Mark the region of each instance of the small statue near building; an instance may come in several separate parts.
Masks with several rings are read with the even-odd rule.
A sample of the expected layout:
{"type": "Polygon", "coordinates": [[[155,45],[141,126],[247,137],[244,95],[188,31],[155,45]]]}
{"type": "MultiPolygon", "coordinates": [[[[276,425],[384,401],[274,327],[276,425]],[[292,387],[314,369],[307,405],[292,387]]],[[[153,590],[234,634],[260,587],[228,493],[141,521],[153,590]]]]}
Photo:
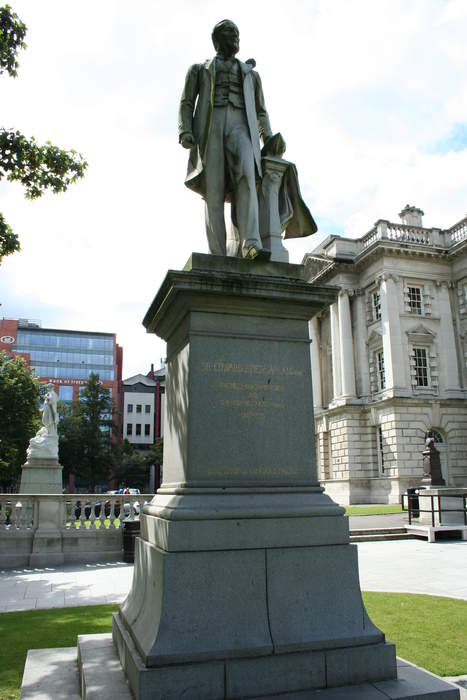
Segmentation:
{"type": "Polygon", "coordinates": [[[435,446],[435,442],[433,437],[430,433],[426,440],[426,447],[422,454],[423,454],[423,471],[424,473],[422,481],[424,486],[446,486],[444,478],[443,480],[441,469],[440,454],[435,446]]]}

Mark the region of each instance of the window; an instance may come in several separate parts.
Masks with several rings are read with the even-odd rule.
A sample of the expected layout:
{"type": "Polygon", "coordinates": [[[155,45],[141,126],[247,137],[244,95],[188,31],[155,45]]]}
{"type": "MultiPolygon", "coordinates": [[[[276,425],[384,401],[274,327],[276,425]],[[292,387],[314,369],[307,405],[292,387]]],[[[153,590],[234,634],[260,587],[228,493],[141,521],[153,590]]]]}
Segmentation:
{"type": "Polygon", "coordinates": [[[372,310],[372,314],[373,320],[381,320],[381,299],[379,291],[374,291],[371,296],[372,310]]]}
{"type": "Polygon", "coordinates": [[[150,434],[150,424],[145,424],[145,430],[144,432],[145,436],[149,436],[150,434]]]}
{"type": "Polygon", "coordinates": [[[136,413],[141,413],[142,411],[142,405],[138,404],[136,406],[136,413]]]}
{"type": "Polygon", "coordinates": [[[129,436],[133,435],[132,434],[132,427],[133,427],[131,423],[127,423],[126,430],[126,434],[129,436]]]}
{"type": "Polygon", "coordinates": [[[378,425],[377,430],[377,441],[378,463],[380,474],[384,474],[385,470],[384,442],[383,435],[382,427],[378,425]]]}
{"type": "Polygon", "coordinates": [[[59,393],[58,397],[60,401],[67,402],[72,402],[73,400],[73,386],[67,385],[63,385],[59,387],[59,393]]]}
{"type": "Polygon", "coordinates": [[[151,406],[147,404],[145,406],[145,412],[146,414],[150,414],[151,410],[151,406]]]}
{"type": "Polygon", "coordinates": [[[385,378],[384,354],[382,349],[375,353],[376,374],[378,391],[384,390],[386,385],[385,378]]]}
{"type": "Polygon", "coordinates": [[[415,383],[417,387],[429,387],[429,370],[427,349],[425,348],[414,347],[413,350],[414,365],[415,371],[415,383]]]}
{"type": "Polygon", "coordinates": [[[138,436],[142,435],[141,434],[141,424],[136,424],[136,429],[135,434],[138,436]]]}
{"type": "Polygon", "coordinates": [[[416,287],[408,286],[408,308],[409,312],[418,315],[422,315],[423,311],[422,300],[422,290],[420,287],[416,287]]]}
{"type": "Polygon", "coordinates": [[[128,413],[132,413],[133,411],[133,404],[128,404],[127,407],[127,411],[128,413]]]}

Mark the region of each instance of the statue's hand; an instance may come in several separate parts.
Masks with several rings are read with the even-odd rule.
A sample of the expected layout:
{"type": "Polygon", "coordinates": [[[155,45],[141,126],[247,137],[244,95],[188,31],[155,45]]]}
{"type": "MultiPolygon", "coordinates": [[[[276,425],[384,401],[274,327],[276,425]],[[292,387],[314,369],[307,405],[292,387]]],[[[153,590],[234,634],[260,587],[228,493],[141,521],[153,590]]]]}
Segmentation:
{"type": "Polygon", "coordinates": [[[180,139],[180,142],[183,147],[187,149],[191,149],[195,144],[195,140],[193,134],[187,132],[187,133],[183,134],[180,139]]]}

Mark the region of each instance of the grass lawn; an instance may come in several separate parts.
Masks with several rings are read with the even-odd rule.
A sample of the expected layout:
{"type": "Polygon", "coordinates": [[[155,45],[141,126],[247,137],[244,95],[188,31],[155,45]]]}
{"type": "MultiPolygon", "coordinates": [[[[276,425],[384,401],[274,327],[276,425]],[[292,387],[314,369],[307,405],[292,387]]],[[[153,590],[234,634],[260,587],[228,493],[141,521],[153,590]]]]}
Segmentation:
{"type": "Polygon", "coordinates": [[[396,644],[397,655],[438,675],[447,676],[467,674],[467,601],[426,595],[392,593],[364,592],[363,596],[366,608],[372,620],[385,634],[387,640],[396,644]]]}
{"type": "MultiPolygon", "coordinates": [[[[364,596],[365,605],[374,623],[384,631],[388,640],[396,643],[398,655],[439,675],[458,675],[467,673],[467,601],[421,595],[366,592],[364,596]]],[[[77,634],[111,632],[111,614],[118,609],[117,605],[100,606],[5,613],[0,614],[0,637],[3,641],[0,650],[0,700],[18,700],[27,649],[76,646],[77,634]]]]}
{"type": "Polygon", "coordinates": [[[402,513],[402,508],[400,504],[396,504],[386,505],[382,504],[380,505],[367,505],[363,506],[356,505],[346,506],[346,515],[382,515],[398,513],[402,513]]]}
{"type": "Polygon", "coordinates": [[[111,614],[119,609],[117,604],[98,606],[81,607],[6,613],[0,614],[0,632],[2,643],[0,650],[0,700],[18,700],[26,656],[28,649],[76,646],[78,634],[87,634],[107,632],[111,631],[111,614]]]}

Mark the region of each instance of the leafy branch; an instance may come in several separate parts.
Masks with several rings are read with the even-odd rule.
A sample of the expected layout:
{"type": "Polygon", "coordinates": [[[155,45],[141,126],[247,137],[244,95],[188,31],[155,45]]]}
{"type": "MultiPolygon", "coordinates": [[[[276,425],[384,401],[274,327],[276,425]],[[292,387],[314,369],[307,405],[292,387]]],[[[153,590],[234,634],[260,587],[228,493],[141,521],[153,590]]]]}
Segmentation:
{"type": "Polygon", "coordinates": [[[75,182],[84,175],[87,164],[81,155],[73,150],[67,151],[59,148],[48,141],[44,146],[38,145],[34,137],[28,139],[18,131],[9,131],[0,127],[0,180],[6,176],[8,181],[18,181],[25,187],[25,196],[29,199],[35,199],[41,196],[46,189],[51,189],[54,193],[65,192],[69,185],[75,182]]]}
{"type": "Polygon", "coordinates": [[[0,74],[6,71],[11,77],[16,77],[19,64],[17,58],[18,50],[27,48],[23,40],[27,30],[26,26],[11,9],[9,5],[0,7],[0,74]]]}
{"type": "MultiPolygon", "coordinates": [[[[87,164],[82,155],[73,150],[68,151],[59,148],[48,141],[43,145],[39,145],[34,137],[28,138],[19,131],[0,128],[0,181],[5,178],[10,182],[17,181],[24,187],[26,199],[37,199],[47,190],[57,193],[66,191],[69,186],[84,176],[87,164]]],[[[8,4],[0,8],[0,75],[6,71],[10,77],[16,77],[19,64],[17,58],[18,50],[26,48],[24,41],[27,29],[25,25],[12,10],[8,4]]],[[[21,250],[18,237],[0,214],[0,263],[5,256],[21,250]]]]}

